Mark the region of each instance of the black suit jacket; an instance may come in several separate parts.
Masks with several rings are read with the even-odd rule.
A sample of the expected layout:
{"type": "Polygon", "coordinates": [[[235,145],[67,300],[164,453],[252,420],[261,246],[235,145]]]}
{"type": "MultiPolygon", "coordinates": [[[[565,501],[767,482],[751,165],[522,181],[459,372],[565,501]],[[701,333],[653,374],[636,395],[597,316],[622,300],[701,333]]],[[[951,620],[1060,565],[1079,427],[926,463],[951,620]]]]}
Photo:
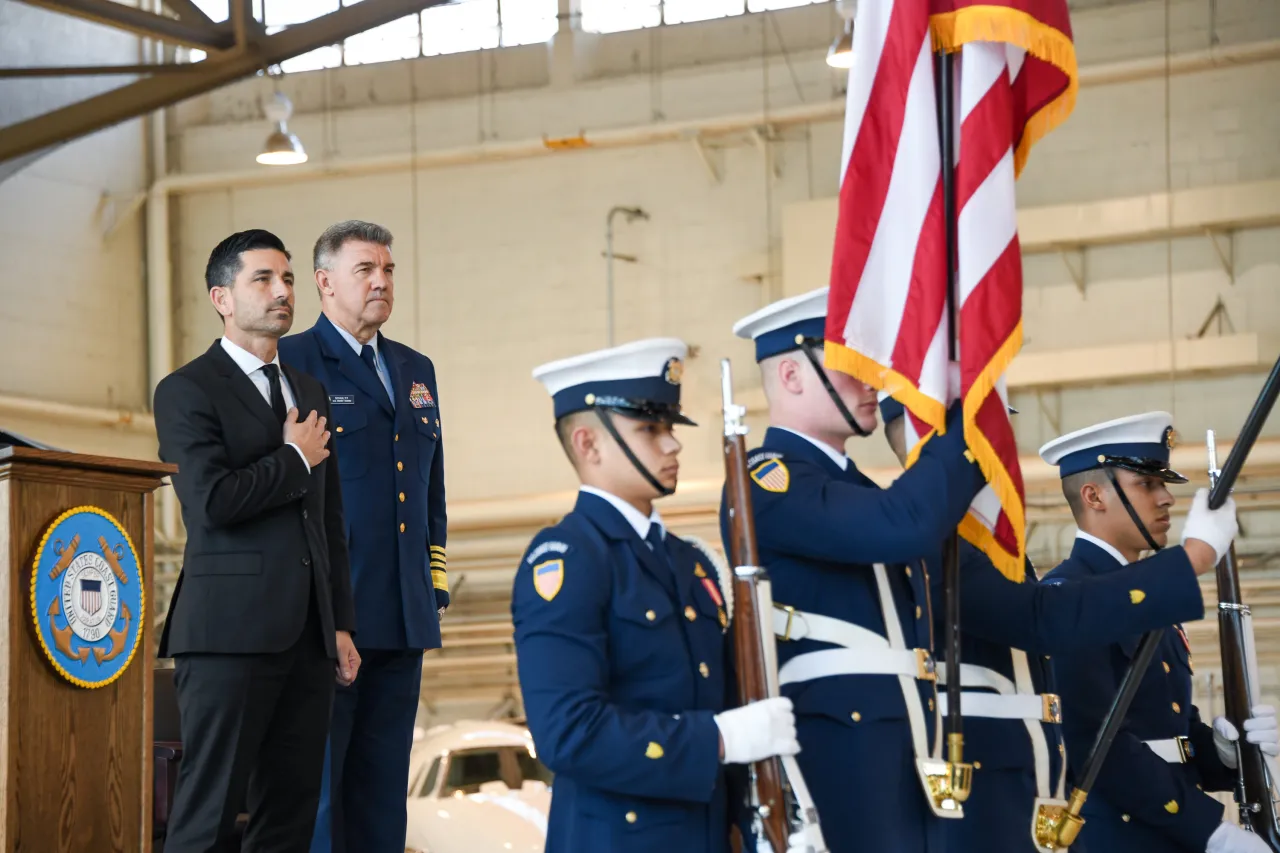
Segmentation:
{"type": "MultiPolygon", "coordinates": [[[[187,536],[183,566],[161,638],[160,657],[189,653],[272,653],[287,650],[302,635],[313,585],[327,649],[336,658],[335,630],[356,630],[335,443],[330,440],[330,456],[309,472],[298,450],[283,443],[283,431],[263,396],[217,340],[207,352],[163,379],[155,391],[154,410],[161,459],[179,466],[173,482],[182,507],[187,536]]],[[[284,366],[283,371],[295,395],[300,419],[314,410],[328,418],[329,402],[322,385],[311,376],[284,366]]]]}

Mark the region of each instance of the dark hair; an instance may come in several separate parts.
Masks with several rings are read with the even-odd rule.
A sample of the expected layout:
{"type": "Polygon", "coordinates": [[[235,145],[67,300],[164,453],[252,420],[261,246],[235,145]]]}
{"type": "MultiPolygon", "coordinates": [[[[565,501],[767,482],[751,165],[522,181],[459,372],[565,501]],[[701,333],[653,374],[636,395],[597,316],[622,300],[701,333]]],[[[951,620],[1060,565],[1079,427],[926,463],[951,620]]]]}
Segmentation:
{"type": "Polygon", "coordinates": [[[1091,484],[1103,489],[1107,480],[1105,474],[1101,469],[1095,468],[1069,475],[1062,479],[1062,487],[1064,496],[1077,523],[1081,520],[1084,508],[1080,492],[1084,485],[1091,484]]]}
{"type": "Polygon", "coordinates": [[[318,238],[313,250],[313,269],[331,270],[333,258],[348,241],[366,242],[391,248],[393,240],[391,232],[386,228],[376,224],[358,220],[347,220],[330,226],[318,238]]]}
{"type": "Polygon", "coordinates": [[[282,252],[288,259],[292,258],[280,238],[268,231],[261,229],[253,229],[235,233],[221,241],[211,252],[206,268],[205,277],[207,287],[210,291],[215,287],[230,287],[243,267],[241,255],[245,252],[260,249],[272,249],[282,252]]]}

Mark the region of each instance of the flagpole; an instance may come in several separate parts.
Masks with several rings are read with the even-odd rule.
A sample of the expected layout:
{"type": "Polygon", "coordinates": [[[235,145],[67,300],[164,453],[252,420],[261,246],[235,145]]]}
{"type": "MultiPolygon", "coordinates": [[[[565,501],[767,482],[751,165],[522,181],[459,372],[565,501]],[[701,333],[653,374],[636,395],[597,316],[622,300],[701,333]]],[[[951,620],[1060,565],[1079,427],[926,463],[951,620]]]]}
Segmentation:
{"type": "MultiPolygon", "coordinates": [[[[952,795],[958,803],[967,799],[972,779],[970,766],[963,762],[963,731],[961,701],[961,655],[959,565],[959,530],[953,530],[943,547],[944,600],[944,636],[947,670],[946,696],[947,700],[947,761],[951,768],[952,795]]],[[[935,55],[938,90],[937,107],[941,156],[940,160],[945,231],[947,297],[946,301],[949,362],[954,363],[959,359],[956,307],[957,297],[957,224],[956,220],[954,82],[955,54],[941,49],[935,55]]]]}

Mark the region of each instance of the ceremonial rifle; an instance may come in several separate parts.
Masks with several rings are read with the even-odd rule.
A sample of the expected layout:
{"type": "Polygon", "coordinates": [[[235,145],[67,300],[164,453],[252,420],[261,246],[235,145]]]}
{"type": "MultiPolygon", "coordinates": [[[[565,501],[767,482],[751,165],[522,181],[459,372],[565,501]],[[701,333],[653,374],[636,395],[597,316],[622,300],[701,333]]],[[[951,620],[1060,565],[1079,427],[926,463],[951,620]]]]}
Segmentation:
{"type": "MultiPolygon", "coordinates": [[[[1241,734],[1257,697],[1258,673],[1250,608],[1242,602],[1234,541],[1216,568],[1220,651],[1222,664],[1225,716],[1241,734]]],[[[1236,744],[1238,780],[1235,793],[1240,825],[1251,829],[1274,851],[1280,852],[1280,828],[1272,788],[1273,780],[1260,748],[1241,737],[1236,744]]],[[[1214,432],[1209,430],[1207,436],[1211,490],[1208,507],[1215,510],[1222,505],[1280,392],[1280,362],[1278,358],[1222,469],[1218,471],[1214,432]]]]}
{"type": "MultiPolygon", "coordinates": [[[[772,599],[770,579],[760,561],[754,523],[745,439],[748,430],[743,421],[745,408],[734,403],[730,362],[726,359],[721,362],[724,421],[724,448],[729,539],[725,544],[732,567],[733,616],[732,623],[738,693],[742,706],[777,695],[776,650],[772,624],[772,599]]],[[[790,834],[804,830],[811,852],[826,853],[817,818],[794,759],[773,757],[749,765],[749,803],[757,836],[767,841],[774,853],[787,853],[790,834]]]]}

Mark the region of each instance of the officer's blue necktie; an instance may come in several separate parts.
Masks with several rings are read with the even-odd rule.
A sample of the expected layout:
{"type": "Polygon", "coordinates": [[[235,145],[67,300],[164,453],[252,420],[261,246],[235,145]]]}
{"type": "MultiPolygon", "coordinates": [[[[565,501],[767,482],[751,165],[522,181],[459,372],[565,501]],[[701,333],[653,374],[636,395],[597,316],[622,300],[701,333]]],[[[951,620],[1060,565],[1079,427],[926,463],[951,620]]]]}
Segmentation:
{"type": "MultiPolygon", "coordinates": [[[[362,361],[373,373],[380,387],[382,387],[385,393],[385,385],[383,384],[381,375],[378,370],[376,354],[374,348],[370,345],[366,344],[361,347],[360,357],[362,361]]],[[[387,399],[390,399],[388,394],[387,399]]]]}
{"type": "Polygon", "coordinates": [[[666,560],[666,553],[663,539],[661,525],[651,522],[645,540],[656,554],[665,562],[666,560]]]}

